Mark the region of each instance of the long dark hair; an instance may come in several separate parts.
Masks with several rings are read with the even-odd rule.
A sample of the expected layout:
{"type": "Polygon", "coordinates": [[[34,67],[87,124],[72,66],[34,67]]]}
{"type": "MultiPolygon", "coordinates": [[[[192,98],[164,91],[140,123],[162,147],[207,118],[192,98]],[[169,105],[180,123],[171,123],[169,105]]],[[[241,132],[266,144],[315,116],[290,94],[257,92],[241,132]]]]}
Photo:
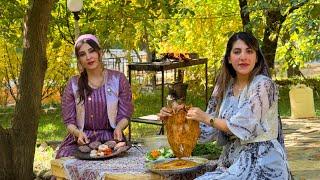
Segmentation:
{"type": "MultiPolygon", "coordinates": [[[[77,103],[79,103],[85,99],[85,97],[91,95],[93,89],[89,86],[88,81],[88,76],[86,68],[85,70],[84,68],[82,72],[80,72],[80,76],[78,82],[78,92],[80,97],[80,101],[77,103]]],[[[99,58],[101,62],[101,49],[97,43],[93,40],[89,39],[84,39],[76,44],[75,49],[75,54],[79,62],[79,51],[81,46],[85,43],[89,44],[94,50],[96,52],[99,54],[99,58]]]]}
{"type": "Polygon", "coordinates": [[[256,52],[257,56],[257,62],[249,76],[249,84],[255,76],[261,74],[265,75],[269,77],[270,77],[269,71],[268,70],[268,66],[263,54],[259,46],[259,42],[258,41],[252,34],[245,32],[239,32],[234,34],[229,38],[227,45],[224,57],[222,62],[222,66],[219,74],[216,81],[216,86],[213,95],[217,100],[217,105],[216,112],[218,112],[220,108],[225,92],[228,87],[228,84],[232,78],[236,78],[237,75],[235,70],[229,62],[230,54],[234,43],[238,40],[242,40],[245,44],[256,52]]]}

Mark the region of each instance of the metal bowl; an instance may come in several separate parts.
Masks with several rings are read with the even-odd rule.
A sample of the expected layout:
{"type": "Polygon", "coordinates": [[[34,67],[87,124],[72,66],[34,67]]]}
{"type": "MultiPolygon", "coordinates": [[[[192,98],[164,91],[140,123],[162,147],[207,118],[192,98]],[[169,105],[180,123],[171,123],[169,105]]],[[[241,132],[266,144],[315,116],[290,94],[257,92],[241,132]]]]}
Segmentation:
{"type": "Polygon", "coordinates": [[[182,174],[184,173],[196,171],[200,169],[207,164],[209,160],[204,158],[198,157],[186,157],[181,159],[188,160],[198,163],[197,164],[197,165],[193,167],[185,168],[174,169],[170,170],[170,169],[167,170],[155,169],[154,166],[159,163],[168,162],[172,161],[178,159],[176,158],[171,158],[160,160],[153,161],[146,164],[146,168],[150,171],[154,173],[156,173],[162,175],[182,174]]]}

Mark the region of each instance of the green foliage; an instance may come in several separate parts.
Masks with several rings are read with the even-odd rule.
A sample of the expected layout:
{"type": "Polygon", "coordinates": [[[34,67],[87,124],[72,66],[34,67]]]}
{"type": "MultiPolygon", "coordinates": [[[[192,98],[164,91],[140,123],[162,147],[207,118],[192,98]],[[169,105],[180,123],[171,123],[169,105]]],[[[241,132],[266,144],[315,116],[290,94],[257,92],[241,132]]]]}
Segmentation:
{"type": "Polygon", "coordinates": [[[277,50],[277,54],[276,58],[281,66],[283,72],[291,65],[292,66],[304,67],[304,63],[312,61],[320,58],[320,38],[318,34],[319,30],[320,22],[320,2],[316,3],[308,3],[293,12],[288,16],[286,21],[284,22],[279,43],[279,46],[277,50]]]}
{"type": "MultiPolygon", "coordinates": [[[[0,38],[0,55],[1,53],[0,60],[0,89],[4,92],[6,92],[6,94],[0,94],[0,96],[4,96],[11,91],[11,96],[12,94],[15,100],[17,98],[19,93],[13,89],[16,86],[18,86],[18,77],[20,73],[20,67],[22,58],[22,54],[21,49],[17,48],[15,44],[8,43],[4,41],[4,40],[0,38]]],[[[6,105],[6,103],[2,101],[2,104],[6,105]]]]}
{"type": "Polygon", "coordinates": [[[316,94],[320,99],[320,77],[316,78],[307,78],[307,79],[295,77],[295,78],[286,79],[276,80],[275,79],[276,84],[280,86],[282,88],[290,89],[292,85],[293,86],[299,84],[304,84],[313,89],[315,95],[316,94]]]}
{"type": "Polygon", "coordinates": [[[3,39],[12,44],[21,46],[23,38],[22,39],[23,31],[22,32],[23,19],[24,15],[27,8],[27,2],[23,0],[22,1],[8,0],[0,0],[1,7],[0,8],[0,39],[3,39]]]}
{"type": "MultiPolygon", "coordinates": [[[[159,38],[161,37],[162,27],[166,27],[167,22],[158,26],[153,22],[157,19],[162,18],[168,18],[173,15],[181,12],[177,5],[180,3],[180,0],[166,1],[126,1],[118,0],[106,1],[96,0],[94,1],[84,1],[84,5],[81,11],[79,24],[80,24],[81,33],[91,33],[95,34],[100,38],[102,46],[105,49],[117,47],[128,50],[137,49],[141,49],[141,47],[146,45],[152,48],[156,46],[159,38]]],[[[74,36],[73,21],[71,13],[66,8],[66,0],[62,0],[57,3],[53,14],[55,15],[53,21],[51,31],[59,30],[59,34],[68,42],[73,43],[74,36]]]]}
{"type": "Polygon", "coordinates": [[[209,143],[201,144],[197,144],[194,149],[192,153],[192,156],[194,156],[209,155],[210,157],[210,159],[215,159],[219,157],[221,153],[222,149],[222,147],[217,145],[217,143],[215,142],[207,142],[209,143]]]}
{"type": "Polygon", "coordinates": [[[166,158],[170,158],[174,157],[173,151],[168,147],[160,147],[162,148],[152,150],[146,153],[145,157],[146,161],[162,160],[166,158]]]}
{"type": "MultiPolygon", "coordinates": [[[[166,52],[197,52],[200,56],[209,58],[208,66],[209,85],[213,86],[213,79],[217,75],[228,37],[234,32],[242,30],[238,0],[229,1],[221,0],[214,1],[174,0],[151,1],[147,0],[135,0],[131,1],[115,0],[110,1],[94,0],[92,1],[84,1],[84,6],[80,13],[80,18],[79,22],[81,33],[92,33],[97,34],[104,49],[115,48],[122,48],[129,51],[145,49],[149,53],[154,49],[157,53],[166,52]]],[[[285,71],[290,65],[301,66],[306,62],[319,58],[320,41],[318,33],[319,21],[319,2],[313,1],[308,2],[291,13],[290,8],[305,2],[301,0],[287,1],[270,1],[266,0],[258,1],[248,0],[248,6],[246,10],[250,15],[251,26],[255,35],[261,39],[264,33],[266,21],[265,14],[266,10],[280,10],[283,16],[287,16],[282,28],[276,56],[276,60],[282,65],[281,70],[285,71]]],[[[74,21],[72,13],[66,8],[66,0],[62,0],[55,3],[48,35],[48,69],[45,79],[45,86],[43,98],[47,97],[54,91],[61,92],[69,76],[75,73],[75,61],[72,57],[74,38],[74,21]]],[[[21,57],[22,52],[23,18],[28,6],[28,1],[0,1],[5,5],[0,7],[0,26],[1,30],[0,35],[1,44],[6,44],[9,49],[10,53],[0,52],[15,61],[21,57]]],[[[204,84],[204,67],[193,67],[186,74],[186,81],[195,82],[203,88],[204,84]],[[201,79],[199,84],[196,79],[201,79]]],[[[15,72],[14,80],[20,72],[18,61],[14,63],[14,68],[9,68],[11,72],[15,72]]],[[[8,62],[8,58],[2,57],[0,68],[2,73],[8,62]]],[[[3,77],[0,77],[2,82],[4,87],[3,77]]],[[[277,35],[273,33],[271,37],[277,35]]]]}
{"type": "MultiPolygon", "coordinates": [[[[2,31],[0,33],[0,42],[1,46],[0,51],[1,56],[0,57],[0,88],[6,94],[0,94],[1,99],[7,100],[9,92],[11,93],[16,101],[19,93],[19,84],[18,79],[20,72],[23,46],[22,42],[23,28],[23,19],[28,6],[27,1],[7,1],[1,3],[6,5],[1,7],[0,10],[2,18],[0,18],[0,27],[2,31]]],[[[75,68],[71,65],[75,63],[71,61],[72,50],[72,46],[59,38],[56,38],[62,30],[59,28],[53,28],[51,24],[50,32],[48,36],[49,38],[48,46],[47,50],[48,68],[45,79],[42,98],[45,99],[58,92],[61,92],[70,76],[75,73],[75,68]]],[[[56,15],[62,12],[53,12],[53,19],[55,19],[56,15]]],[[[54,23],[58,21],[53,21],[54,23]]],[[[4,104],[6,103],[0,102],[4,104]]]]}
{"type": "Polygon", "coordinates": [[[76,59],[71,57],[70,56],[70,55],[73,50],[72,46],[68,44],[64,43],[57,47],[56,42],[55,41],[48,43],[47,53],[48,65],[48,69],[46,73],[45,78],[42,99],[48,98],[56,93],[57,93],[61,95],[67,82],[72,75],[76,74],[77,70],[76,69],[76,59]]]}

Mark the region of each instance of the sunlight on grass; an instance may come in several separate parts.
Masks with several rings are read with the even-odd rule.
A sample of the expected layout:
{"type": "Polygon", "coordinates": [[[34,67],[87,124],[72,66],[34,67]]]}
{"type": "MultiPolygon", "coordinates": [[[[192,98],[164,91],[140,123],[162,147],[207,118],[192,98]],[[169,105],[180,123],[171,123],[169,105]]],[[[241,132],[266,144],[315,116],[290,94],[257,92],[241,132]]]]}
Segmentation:
{"type": "Polygon", "coordinates": [[[51,140],[55,140],[60,139],[62,138],[60,137],[65,135],[65,131],[59,126],[53,123],[48,123],[50,124],[44,124],[43,126],[39,126],[38,131],[38,138],[39,142],[40,142],[51,140]],[[62,132],[64,133],[61,133],[62,132]]]}
{"type": "Polygon", "coordinates": [[[58,106],[56,110],[46,113],[42,113],[39,122],[38,133],[37,142],[40,143],[41,143],[45,141],[60,140],[64,139],[67,133],[65,125],[63,123],[61,115],[61,110],[59,106],[58,106]]]}
{"type": "Polygon", "coordinates": [[[50,162],[53,158],[54,160],[54,149],[49,146],[41,145],[38,147],[36,147],[35,152],[34,162],[34,166],[33,168],[35,173],[38,173],[44,170],[50,170],[51,167],[50,162]]]}

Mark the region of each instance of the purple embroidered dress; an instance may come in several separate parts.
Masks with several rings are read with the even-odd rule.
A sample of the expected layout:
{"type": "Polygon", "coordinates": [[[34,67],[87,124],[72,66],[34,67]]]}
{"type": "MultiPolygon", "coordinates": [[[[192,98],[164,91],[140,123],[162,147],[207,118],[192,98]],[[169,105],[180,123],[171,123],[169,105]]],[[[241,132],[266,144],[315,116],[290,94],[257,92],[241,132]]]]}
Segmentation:
{"type": "MultiPolygon", "coordinates": [[[[116,97],[118,100],[117,107],[116,124],[124,118],[130,118],[133,112],[132,95],[129,83],[123,73],[116,71],[111,70],[107,70],[107,82],[102,86],[98,88],[93,90],[91,95],[85,99],[84,104],[84,126],[83,130],[91,142],[96,140],[101,141],[105,141],[113,139],[113,129],[109,121],[108,115],[107,104],[108,99],[106,94],[109,90],[107,84],[110,85],[112,80],[112,83],[119,83],[119,89],[116,97]],[[112,79],[108,77],[113,77],[112,79]]],[[[70,79],[64,91],[62,99],[62,114],[63,120],[65,125],[73,124],[77,126],[77,116],[76,103],[72,85],[72,81],[75,81],[78,77],[75,76],[70,79]]],[[[56,158],[59,158],[68,156],[72,156],[78,146],[73,135],[69,134],[62,143],[59,148],[57,152],[56,158]]]]}

